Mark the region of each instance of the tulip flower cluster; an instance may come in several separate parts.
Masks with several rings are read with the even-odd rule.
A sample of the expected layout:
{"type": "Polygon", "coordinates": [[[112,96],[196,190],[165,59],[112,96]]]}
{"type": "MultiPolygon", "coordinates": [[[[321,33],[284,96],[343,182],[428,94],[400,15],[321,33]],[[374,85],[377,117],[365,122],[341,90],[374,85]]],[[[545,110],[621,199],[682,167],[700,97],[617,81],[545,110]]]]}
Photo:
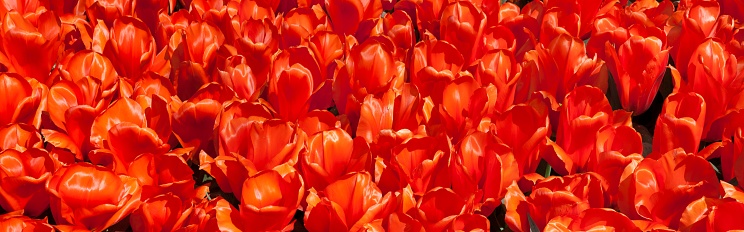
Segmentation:
{"type": "Polygon", "coordinates": [[[744,2],[737,0],[545,0],[523,1],[476,0],[2,0],[0,6],[0,231],[132,230],[137,231],[579,231],[596,230],[645,231],[723,231],[744,229],[744,50],[744,2]]]}

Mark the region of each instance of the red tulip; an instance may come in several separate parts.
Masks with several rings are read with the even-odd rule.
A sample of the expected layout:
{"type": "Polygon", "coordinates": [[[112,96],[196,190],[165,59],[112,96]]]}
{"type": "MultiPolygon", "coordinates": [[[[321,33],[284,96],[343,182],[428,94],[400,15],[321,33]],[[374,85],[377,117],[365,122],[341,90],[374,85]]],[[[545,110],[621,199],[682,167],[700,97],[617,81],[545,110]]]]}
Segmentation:
{"type": "Polygon", "coordinates": [[[495,86],[498,100],[497,107],[497,112],[502,112],[506,110],[514,104],[516,87],[521,73],[521,67],[516,60],[511,51],[501,49],[491,51],[483,55],[480,59],[476,60],[474,65],[470,69],[476,79],[483,87],[491,84],[495,86]]]}
{"type": "Polygon", "coordinates": [[[0,41],[2,45],[0,49],[0,71],[11,72],[17,73],[25,77],[29,77],[35,79],[44,84],[49,84],[49,74],[61,54],[62,43],[60,32],[60,23],[54,12],[47,11],[39,15],[38,21],[32,22],[24,18],[22,14],[16,11],[11,11],[6,14],[1,14],[3,18],[0,34],[0,41]]]}
{"type": "Polygon", "coordinates": [[[424,229],[427,231],[445,231],[452,223],[456,223],[455,219],[471,210],[467,204],[467,200],[448,188],[437,187],[429,191],[420,198],[416,203],[416,207],[412,210],[413,218],[422,224],[424,229]]]}
{"type": "Polygon", "coordinates": [[[196,149],[190,154],[192,155],[202,150],[209,149],[208,151],[213,151],[213,144],[212,140],[215,136],[216,121],[222,109],[222,105],[217,101],[210,99],[206,99],[196,102],[186,102],[180,106],[179,110],[172,114],[173,126],[173,133],[183,147],[192,147],[196,149]]]}
{"type": "Polygon", "coordinates": [[[450,165],[453,180],[452,185],[453,190],[462,196],[475,196],[476,210],[483,215],[489,215],[501,204],[500,199],[504,198],[506,187],[514,181],[518,179],[519,173],[518,167],[510,148],[502,144],[496,137],[491,134],[482,132],[474,132],[463,139],[458,148],[452,157],[450,165]]]}
{"type": "Polygon", "coordinates": [[[193,210],[193,206],[182,201],[182,199],[172,193],[167,193],[149,199],[143,202],[130,216],[130,223],[132,230],[141,231],[176,231],[183,228],[187,219],[193,210]]]}
{"type": "Polygon", "coordinates": [[[625,110],[632,111],[634,115],[639,115],[646,111],[650,106],[661,84],[668,61],[668,50],[665,43],[664,38],[632,36],[626,42],[619,46],[617,52],[608,45],[607,50],[608,57],[607,63],[614,80],[620,99],[622,105],[625,110]]]}
{"type": "MultiPolygon", "coordinates": [[[[720,16],[721,9],[717,1],[697,1],[688,7],[679,17],[680,23],[669,30],[669,41],[671,46],[670,53],[678,70],[684,75],[692,72],[688,70],[688,64],[697,61],[695,53],[699,45],[707,39],[717,37],[727,42],[733,33],[733,19],[729,16],[720,16]]],[[[726,62],[719,62],[717,65],[721,66],[726,62]]]]}
{"type": "Polygon", "coordinates": [[[90,142],[97,148],[104,148],[104,144],[107,143],[109,130],[118,124],[124,122],[128,122],[140,127],[145,127],[145,116],[142,107],[135,101],[128,98],[122,98],[114,102],[105,110],[93,120],[90,136],[90,142]]]}
{"type": "Polygon", "coordinates": [[[456,47],[446,41],[440,40],[428,40],[424,39],[416,44],[413,50],[408,66],[411,83],[417,86],[421,93],[422,97],[431,96],[433,101],[436,103],[441,103],[441,95],[438,95],[450,81],[455,79],[456,75],[461,71],[465,61],[456,47]]]}
{"type": "Polygon", "coordinates": [[[219,76],[222,84],[233,91],[239,99],[245,99],[249,101],[253,101],[257,100],[267,81],[259,79],[257,75],[247,63],[247,59],[239,55],[228,57],[225,63],[225,68],[219,67],[218,70],[219,76]]]}
{"type": "Polygon", "coordinates": [[[378,187],[374,183],[371,175],[365,172],[351,174],[327,186],[322,192],[318,193],[311,191],[307,197],[307,202],[308,206],[304,215],[305,228],[309,231],[357,231],[367,227],[376,220],[380,220],[388,215],[395,209],[396,203],[393,198],[392,193],[382,194],[378,187]]]}
{"type": "Polygon", "coordinates": [[[56,231],[51,225],[49,225],[46,219],[33,219],[23,215],[23,211],[16,211],[0,215],[0,228],[6,228],[7,231],[17,231],[28,232],[33,231],[38,232],[47,231],[51,232],[56,231]]]}
{"type": "MultiPolygon", "coordinates": [[[[369,39],[362,43],[352,48],[346,60],[345,70],[350,80],[351,89],[355,91],[356,98],[361,98],[367,94],[381,94],[392,88],[396,88],[401,85],[404,79],[404,63],[395,60],[393,54],[395,46],[387,37],[375,37],[379,39],[369,39]]],[[[343,71],[338,75],[344,75],[343,71]]]]}
{"type": "Polygon", "coordinates": [[[122,175],[117,175],[113,172],[105,168],[83,163],[79,163],[58,169],[47,183],[46,187],[50,194],[51,210],[56,223],[63,225],[81,226],[90,230],[103,230],[115,224],[125,218],[140,205],[141,188],[136,179],[122,175]]]}
{"type": "Polygon", "coordinates": [[[692,54],[692,58],[687,67],[688,73],[685,86],[681,89],[695,92],[701,95],[705,100],[707,107],[705,111],[706,118],[703,131],[703,139],[707,141],[720,139],[722,135],[722,128],[713,127],[715,121],[723,117],[727,114],[729,109],[740,107],[739,103],[735,99],[737,94],[744,90],[744,81],[739,72],[737,66],[737,57],[726,50],[725,45],[713,39],[708,39],[697,47],[692,54]]]}
{"type": "Polygon", "coordinates": [[[178,153],[187,153],[182,148],[165,154],[144,154],[137,157],[127,168],[128,175],[137,179],[142,187],[142,199],[146,200],[162,194],[171,193],[178,195],[185,202],[202,199],[206,195],[207,187],[195,187],[195,181],[193,178],[193,173],[183,156],[178,153]]]}
{"type": "Polygon", "coordinates": [[[0,189],[0,206],[7,211],[24,210],[24,214],[35,217],[40,215],[49,207],[49,196],[44,187],[45,184],[55,170],[54,160],[49,155],[46,151],[32,148],[22,152],[11,149],[6,150],[0,153],[0,189]]]}
{"type": "Polygon", "coordinates": [[[304,146],[306,135],[288,122],[278,120],[258,121],[251,123],[246,123],[246,118],[237,118],[226,125],[225,130],[221,130],[220,147],[221,154],[213,158],[204,153],[200,154],[200,169],[204,170],[215,178],[221,189],[226,192],[233,192],[237,195],[240,195],[242,180],[254,175],[258,172],[271,169],[282,172],[298,163],[299,153],[304,146]]]}
{"type": "Polygon", "coordinates": [[[267,170],[245,180],[241,197],[240,212],[241,217],[244,221],[241,222],[243,231],[287,231],[293,228],[292,220],[299,205],[304,196],[305,188],[302,177],[294,170],[285,174],[272,170],[267,170]]]}
{"type": "Polygon", "coordinates": [[[580,23],[576,26],[581,29],[578,31],[577,37],[584,39],[588,37],[592,29],[590,25],[594,23],[594,20],[597,14],[602,11],[602,8],[610,4],[614,4],[614,1],[609,1],[601,2],[589,0],[550,0],[545,3],[545,9],[558,8],[571,12],[573,11],[580,23]]]}
{"type": "Polygon", "coordinates": [[[28,149],[35,148],[42,148],[43,144],[42,135],[38,133],[37,129],[32,126],[25,124],[12,124],[5,127],[0,128],[0,151],[6,151],[4,150],[14,149],[20,152],[23,152],[28,149]]]}
{"type": "Polygon", "coordinates": [[[699,156],[687,154],[680,148],[666,153],[657,160],[647,158],[638,163],[632,163],[626,168],[621,178],[618,204],[620,211],[632,219],[644,219],[654,221],[673,228],[678,228],[682,214],[688,204],[701,197],[719,198],[722,194],[723,190],[710,163],[699,156]]]}
{"type": "Polygon", "coordinates": [[[552,219],[563,217],[578,218],[585,211],[591,208],[600,208],[604,207],[604,194],[600,181],[594,173],[583,174],[563,177],[552,177],[539,182],[533,188],[528,198],[520,191],[518,186],[515,182],[507,188],[507,193],[504,199],[507,211],[505,220],[510,229],[517,231],[529,231],[531,228],[529,220],[532,220],[537,228],[541,230],[545,228],[552,219]]]}
{"type": "Polygon", "coordinates": [[[626,216],[611,209],[603,208],[592,208],[584,211],[575,218],[556,218],[548,223],[546,230],[555,231],[579,231],[602,230],[631,231],[641,231],[641,229],[632,221],[626,216]]]}
{"type": "Polygon", "coordinates": [[[3,110],[0,116],[0,125],[5,126],[14,123],[23,123],[39,127],[41,123],[41,114],[46,104],[41,104],[45,97],[43,85],[35,85],[32,81],[25,79],[17,74],[12,74],[1,73],[0,78],[0,104],[3,110]]]}
{"type": "Polygon", "coordinates": [[[669,151],[680,148],[689,153],[697,153],[700,141],[703,135],[703,124],[707,118],[706,109],[708,105],[700,95],[691,92],[689,93],[680,93],[671,95],[666,99],[660,115],[656,123],[655,134],[653,144],[653,149],[652,158],[656,158],[669,151]]]}
{"type": "Polygon", "coordinates": [[[470,65],[476,58],[477,52],[480,47],[476,46],[481,38],[487,22],[487,18],[485,14],[472,3],[467,1],[458,1],[445,5],[442,10],[440,25],[440,38],[449,42],[455,46],[462,54],[466,65],[470,65]]]}
{"type": "Polygon", "coordinates": [[[536,171],[540,160],[540,145],[545,143],[548,139],[548,134],[550,131],[550,123],[547,114],[540,115],[534,108],[524,104],[520,104],[510,108],[492,120],[493,124],[490,132],[497,135],[504,144],[512,148],[517,164],[520,176],[526,174],[536,171]]]}
{"type": "Polygon", "coordinates": [[[727,231],[744,229],[744,223],[734,219],[739,215],[744,212],[744,203],[735,201],[730,198],[718,199],[703,197],[690,203],[682,214],[680,221],[680,230],[685,231],[727,231]]]}
{"type": "Polygon", "coordinates": [[[319,5],[315,5],[307,8],[294,8],[285,14],[281,23],[280,32],[282,39],[283,48],[289,48],[295,46],[303,45],[307,46],[309,38],[316,33],[316,31],[325,29],[328,23],[327,17],[319,5]]]}
{"type": "Polygon", "coordinates": [[[318,31],[308,39],[308,46],[313,52],[320,68],[321,76],[327,79],[333,79],[333,74],[336,67],[336,60],[341,60],[344,50],[343,38],[337,34],[329,31],[318,31]]]}
{"type": "Polygon", "coordinates": [[[311,102],[316,99],[322,99],[327,102],[331,99],[330,93],[324,97],[323,92],[317,92],[325,83],[325,78],[321,75],[319,67],[310,49],[304,47],[296,47],[283,50],[275,57],[271,74],[269,79],[268,94],[268,100],[276,109],[280,117],[288,121],[293,122],[302,117],[311,109],[311,102]]]}
{"type": "Polygon", "coordinates": [[[386,35],[389,36],[398,48],[406,50],[414,46],[416,39],[414,29],[414,23],[409,15],[405,11],[397,10],[385,15],[382,21],[383,25],[383,29],[386,35]]]}
{"type": "Polygon", "coordinates": [[[309,137],[307,141],[307,152],[301,155],[300,163],[303,171],[303,175],[308,188],[323,189],[329,184],[334,182],[349,173],[371,170],[372,161],[367,143],[360,137],[354,139],[342,129],[337,128],[331,130],[319,132],[309,137]]]}
{"type": "MultiPolygon", "coordinates": [[[[596,156],[596,152],[595,142],[597,139],[597,132],[603,127],[612,123],[612,118],[613,114],[611,106],[603,93],[597,88],[585,86],[581,86],[576,88],[571,92],[566,95],[563,104],[564,109],[560,116],[556,143],[564,149],[571,161],[564,161],[574,163],[577,170],[586,170],[588,167],[588,162],[592,156],[596,156]]],[[[554,162],[551,166],[558,166],[554,162]]],[[[560,173],[565,175],[570,173],[560,173]]]]}
{"type": "Polygon", "coordinates": [[[447,169],[449,157],[452,149],[449,140],[444,141],[446,139],[442,136],[436,137],[416,137],[407,140],[402,144],[393,148],[392,166],[400,176],[401,187],[410,184],[413,191],[416,195],[421,195],[434,188],[448,186],[451,184],[451,178],[447,169]]]}
{"type": "Polygon", "coordinates": [[[330,18],[332,27],[334,31],[344,36],[347,35],[353,35],[357,30],[361,22],[366,19],[381,17],[382,9],[382,5],[381,1],[344,0],[325,0],[324,8],[330,18]]]}
{"type": "Polygon", "coordinates": [[[120,76],[126,77],[134,81],[138,80],[141,75],[148,70],[152,59],[155,55],[155,43],[150,31],[144,23],[138,19],[125,16],[116,19],[111,27],[110,38],[104,49],[104,55],[109,58],[120,76]]]}
{"type": "Polygon", "coordinates": [[[578,39],[566,34],[562,34],[555,38],[548,44],[538,44],[534,52],[528,52],[524,58],[526,63],[523,68],[523,76],[517,86],[522,86],[517,88],[517,92],[521,92],[527,89],[529,93],[536,91],[544,91],[553,95],[557,99],[563,99],[567,93],[579,86],[590,85],[597,87],[604,92],[607,88],[607,76],[603,69],[605,68],[604,62],[595,58],[590,58],[586,56],[585,46],[583,42],[578,39]]]}
{"type": "MultiPolygon", "coordinates": [[[[267,19],[261,20],[248,20],[241,23],[242,35],[239,39],[235,41],[235,48],[238,54],[242,55],[247,59],[247,63],[253,72],[259,85],[266,82],[272,67],[272,56],[278,51],[280,38],[276,27],[267,19]]],[[[242,1],[244,3],[253,1],[242,1]]]]}

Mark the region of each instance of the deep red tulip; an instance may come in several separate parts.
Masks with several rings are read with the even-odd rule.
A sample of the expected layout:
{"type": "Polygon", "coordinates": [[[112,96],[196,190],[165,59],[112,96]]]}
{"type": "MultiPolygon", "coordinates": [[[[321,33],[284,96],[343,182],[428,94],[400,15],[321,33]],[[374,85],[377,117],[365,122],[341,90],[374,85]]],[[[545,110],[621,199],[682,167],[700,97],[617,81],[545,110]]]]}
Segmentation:
{"type": "Polygon", "coordinates": [[[638,163],[633,162],[625,168],[621,178],[618,204],[620,211],[632,219],[644,219],[654,221],[673,228],[678,228],[682,214],[688,204],[701,197],[719,198],[722,194],[723,190],[710,163],[699,156],[688,154],[680,148],[668,152],[661,156],[658,160],[647,158],[638,163]]]}
{"type": "Polygon", "coordinates": [[[31,22],[23,17],[23,15],[17,11],[11,11],[6,14],[0,14],[3,15],[2,24],[0,34],[0,41],[3,45],[0,49],[0,71],[19,73],[21,76],[33,78],[44,84],[49,84],[49,74],[55,64],[61,55],[62,42],[60,31],[60,22],[54,12],[48,11],[40,14],[37,22],[31,22]]]}
{"type": "Polygon", "coordinates": [[[506,193],[505,188],[519,178],[519,169],[510,148],[503,144],[492,134],[481,132],[475,132],[463,138],[458,148],[452,157],[450,165],[453,180],[452,185],[453,190],[462,196],[475,195],[476,211],[483,215],[489,215],[501,204],[500,199],[502,199],[506,193]]]}
{"type": "Polygon", "coordinates": [[[293,218],[297,209],[305,195],[305,187],[302,178],[299,173],[294,170],[288,173],[282,173],[272,170],[267,170],[245,180],[241,197],[240,212],[242,220],[243,231],[291,231],[294,225],[290,222],[293,218]]]}
{"type": "Polygon", "coordinates": [[[394,168],[400,176],[401,187],[410,184],[413,191],[416,195],[421,195],[434,188],[448,186],[451,184],[451,178],[449,172],[447,172],[448,161],[451,154],[451,146],[446,138],[441,136],[437,137],[416,137],[409,139],[402,144],[393,148],[392,167],[387,168],[394,168]]]}
{"type": "Polygon", "coordinates": [[[147,25],[138,19],[125,16],[116,18],[109,33],[110,38],[106,44],[103,53],[111,61],[119,75],[135,81],[148,70],[152,59],[156,55],[155,46],[155,42],[147,25]]]}
{"type": "Polygon", "coordinates": [[[214,148],[213,138],[215,138],[215,129],[217,126],[216,122],[223,106],[217,101],[210,99],[205,99],[197,102],[186,102],[180,106],[179,110],[172,114],[173,126],[173,133],[180,142],[182,147],[191,147],[195,148],[192,155],[202,150],[209,149],[208,151],[214,151],[210,147],[214,148]]]}
{"type": "Polygon", "coordinates": [[[28,149],[35,148],[43,148],[42,134],[38,133],[37,129],[32,126],[25,124],[12,124],[5,127],[0,128],[0,151],[4,151],[10,149],[14,149],[20,152],[23,152],[28,149]]]}
{"type": "Polygon", "coordinates": [[[634,115],[639,115],[643,113],[650,107],[662,81],[668,62],[668,50],[665,43],[664,38],[632,36],[626,42],[619,46],[617,50],[607,47],[607,53],[609,57],[606,60],[611,73],[620,98],[620,102],[625,110],[632,111],[634,115]]]}
{"type": "MultiPolygon", "coordinates": [[[[603,126],[610,125],[613,121],[613,113],[611,107],[603,92],[597,88],[586,86],[582,86],[576,88],[566,95],[563,104],[563,110],[560,115],[558,130],[556,143],[564,149],[570,161],[563,160],[566,162],[572,162],[577,170],[586,170],[588,166],[588,162],[592,156],[596,156],[596,149],[595,142],[597,139],[597,133],[603,126]]],[[[554,167],[559,165],[550,164],[554,167]]],[[[572,173],[561,173],[564,175],[572,173]]]]}
{"type": "Polygon", "coordinates": [[[346,0],[326,0],[324,4],[324,8],[330,18],[332,27],[334,31],[342,35],[352,35],[356,32],[359,25],[363,20],[373,18],[380,18],[382,11],[382,1],[346,0]]]}
{"type": "Polygon", "coordinates": [[[242,180],[261,171],[272,169],[283,172],[297,164],[300,152],[304,147],[306,135],[295,126],[287,122],[277,120],[259,121],[251,123],[246,123],[247,118],[239,117],[226,124],[220,135],[220,155],[213,158],[205,153],[200,154],[200,168],[214,177],[222,190],[226,192],[233,192],[237,195],[241,195],[242,180]],[[232,176],[241,176],[238,179],[232,176]]]}
{"type": "Polygon", "coordinates": [[[680,221],[680,230],[685,231],[727,231],[744,229],[744,223],[733,219],[738,215],[744,212],[744,203],[736,201],[730,198],[718,199],[703,197],[690,203],[682,214],[680,221]]]}
{"type": "Polygon", "coordinates": [[[319,5],[315,5],[310,8],[295,8],[291,10],[284,15],[281,24],[279,33],[282,35],[282,47],[285,48],[302,45],[308,45],[308,39],[318,31],[326,28],[328,24],[327,16],[319,5]]]}
{"type": "Polygon", "coordinates": [[[130,223],[132,230],[143,231],[177,231],[183,228],[186,221],[193,211],[193,207],[190,203],[185,203],[182,199],[172,193],[167,193],[149,199],[143,202],[130,216],[130,223]]]}
{"type": "Polygon", "coordinates": [[[470,65],[476,58],[477,52],[480,47],[478,45],[487,23],[487,18],[485,14],[471,2],[467,1],[458,1],[445,5],[442,10],[440,22],[440,38],[449,42],[455,46],[462,54],[466,65],[470,65]]]}
{"type": "Polygon", "coordinates": [[[364,139],[360,137],[352,139],[350,135],[340,128],[327,131],[323,131],[309,137],[307,141],[307,152],[302,154],[300,160],[303,175],[308,188],[323,189],[329,184],[334,182],[346,174],[359,171],[371,170],[372,164],[372,157],[369,152],[369,148],[364,139]]]}
{"type": "Polygon", "coordinates": [[[555,99],[563,99],[567,93],[579,86],[590,85],[597,87],[604,92],[607,88],[607,74],[604,70],[605,66],[603,61],[597,59],[596,57],[592,58],[587,57],[584,43],[579,39],[566,34],[562,34],[555,38],[548,44],[539,43],[535,50],[527,53],[524,58],[526,63],[523,68],[522,77],[517,85],[517,91],[520,92],[527,90],[531,93],[535,91],[545,91],[554,95],[555,99]]]}
{"type": "Polygon", "coordinates": [[[497,95],[498,102],[496,108],[497,112],[502,112],[506,110],[514,104],[516,87],[521,73],[521,68],[511,51],[501,49],[491,51],[485,54],[472,65],[470,69],[476,79],[483,87],[491,84],[495,86],[497,95]]]}
{"type": "Polygon", "coordinates": [[[497,118],[492,119],[493,125],[490,132],[496,134],[501,140],[505,144],[512,148],[517,163],[520,176],[526,174],[536,171],[540,160],[540,148],[546,141],[550,132],[550,124],[547,114],[540,114],[534,108],[523,104],[512,107],[498,116],[497,118]]]}
{"type": "Polygon", "coordinates": [[[0,216],[0,227],[4,228],[9,231],[38,232],[47,231],[51,232],[56,231],[51,225],[49,225],[46,219],[33,219],[23,215],[23,211],[15,211],[1,215],[0,216]]]}
{"type": "Polygon", "coordinates": [[[707,105],[703,133],[703,139],[707,141],[721,139],[723,129],[715,121],[719,120],[729,113],[728,109],[735,109],[742,106],[736,98],[744,88],[744,78],[741,77],[741,73],[737,67],[738,59],[735,55],[726,50],[725,45],[714,39],[708,39],[697,47],[692,54],[687,70],[686,82],[682,89],[698,93],[704,98],[707,105]]]}
{"type": "Polygon", "coordinates": [[[455,79],[456,75],[460,72],[465,63],[464,59],[456,47],[447,41],[439,40],[428,40],[424,39],[416,44],[413,50],[408,66],[411,83],[417,86],[421,93],[422,97],[431,96],[434,103],[441,103],[441,96],[439,94],[450,81],[455,79]]]}
{"type": "Polygon", "coordinates": [[[709,104],[698,94],[694,93],[677,93],[669,96],[666,100],[658,119],[656,123],[652,157],[656,158],[669,151],[680,148],[689,153],[697,153],[700,141],[703,135],[703,125],[707,117],[706,110],[709,104]]]}
{"type": "Polygon", "coordinates": [[[269,79],[268,92],[268,100],[277,111],[279,116],[287,121],[294,122],[305,115],[310,110],[315,110],[310,108],[313,100],[317,99],[321,99],[326,102],[330,101],[331,97],[330,93],[318,92],[325,83],[326,78],[321,75],[319,66],[310,49],[304,46],[302,47],[296,47],[283,50],[275,57],[271,74],[269,79]]]}
{"type": "Polygon", "coordinates": [[[7,73],[1,73],[0,78],[0,104],[3,110],[0,116],[0,125],[5,126],[14,123],[23,123],[39,127],[41,122],[41,113],[45,110],[42,103],[46,97],[44,87],[33,80],[26,79],[17,74],[7,73]]]}
{"type": "Polygon", "coordinates": [[[555,218],[548,223],[546,230],[555,231],[579,231],[602,230],[631,231],[637,232],[642,231],[637,225],[626,216],[611,209],[605,208],[592,208],[584,211],[581,214],[574,218],[569,217],[555,218]]]}
{"type": "Polygon", "coordinates": [[[49,196],[45,189],[46,182],[55,170],[54,161],[45,150],[31,148],[22,153],[11,148],[0,153],[0,189],[0,206],[6,211],[24,210],[24,214],[34,217],[41,215],[49,206],[49,196]]]}
{"type": "Polygon", "coordinates": [[[63,225],[81,226],[91,230],[103,230],[115,224],[125,218],[140,205],[140,198],[142,190],[136,179],[128,176],[118,175],[105,168],[84,163],[79,163],[58,169],[47,183],[46,187],[50,194],[51,211],[56,223],[63,225]]]}
{"type": "MultiPolygon", "coordinates": [[[[279,47],[280,39],[277,28],[267,19],[261,20],[250,20],[240,23],[243,30],[242,35],[235,43],[235,47],[238,53],[246,58],[250,67],[259,83],[264,83],[263,80],[267,80],[271,69],[272,57],[279,47]]],[[[248,2],[252,1],[243,1],[243,3],[248,2]]]]}
{"type": "Polygon", "coordinates": [[[375,221],[387,216],[395,209],[396,203],[392,193],[383,194],[375,184],[370,174],[363,172],[351,174],[330,184],[322,192],[316,193],[311,191],[307,197],[307,207],[304,218],[305,224],[305,228],[309,231],[357,231],[367,227],[375,221]]]}
{"type": "Polygon", "coordinates": [[[448,188],[437,187],[427,192],[416,202],[416,206],[413,210],[412,214],[414,219],[421,223],[426,231],[443,231],[447,229],[459,215],[466,213],[470,210],[467,205],[467,199],[464,198],[448,188]]]}
{"type": "Polygon", "coordinates": [[[113,128],[118,124],[124,122],[128,122],[140,127],[144,127],[146,119],[141,105],[140,105],[135,101],[128,98],[122,98],[114,102],[105,110],[94,119],[90,134],[90,142],[97,148],[105,148],[103,144],[107,143],[109,130],[113,128]]]}

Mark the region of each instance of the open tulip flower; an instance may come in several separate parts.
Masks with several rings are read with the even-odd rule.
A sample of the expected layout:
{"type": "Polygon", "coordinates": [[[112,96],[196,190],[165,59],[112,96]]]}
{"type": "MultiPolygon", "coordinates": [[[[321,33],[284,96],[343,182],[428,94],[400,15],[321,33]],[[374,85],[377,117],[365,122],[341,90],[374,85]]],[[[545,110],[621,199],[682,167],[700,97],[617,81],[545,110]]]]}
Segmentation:
{"type": "Polygon", "coordinates": [[[744,2],[737,0],[146,0],[0,0],[0,231],[513,231],[744,231],[740,218],[744,211],[744,2]]]}

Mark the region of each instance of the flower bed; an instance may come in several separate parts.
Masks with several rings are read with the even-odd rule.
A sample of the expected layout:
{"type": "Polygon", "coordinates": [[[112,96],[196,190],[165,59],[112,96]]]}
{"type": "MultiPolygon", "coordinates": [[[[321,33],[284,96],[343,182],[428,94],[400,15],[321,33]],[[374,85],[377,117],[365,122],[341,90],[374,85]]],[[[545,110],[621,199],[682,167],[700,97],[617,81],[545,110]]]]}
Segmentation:
{"type": "Polygon", "coordinates": [[[0,5],[0,230],[11,231],[95,230],[122,231],[576,231],[597,230],[642,231],[725,231],[744,228],[744,90],[744,3],[737,0],[604,0],[540,0],[536,1],[454,0],[4,0],[0,5]]]}

